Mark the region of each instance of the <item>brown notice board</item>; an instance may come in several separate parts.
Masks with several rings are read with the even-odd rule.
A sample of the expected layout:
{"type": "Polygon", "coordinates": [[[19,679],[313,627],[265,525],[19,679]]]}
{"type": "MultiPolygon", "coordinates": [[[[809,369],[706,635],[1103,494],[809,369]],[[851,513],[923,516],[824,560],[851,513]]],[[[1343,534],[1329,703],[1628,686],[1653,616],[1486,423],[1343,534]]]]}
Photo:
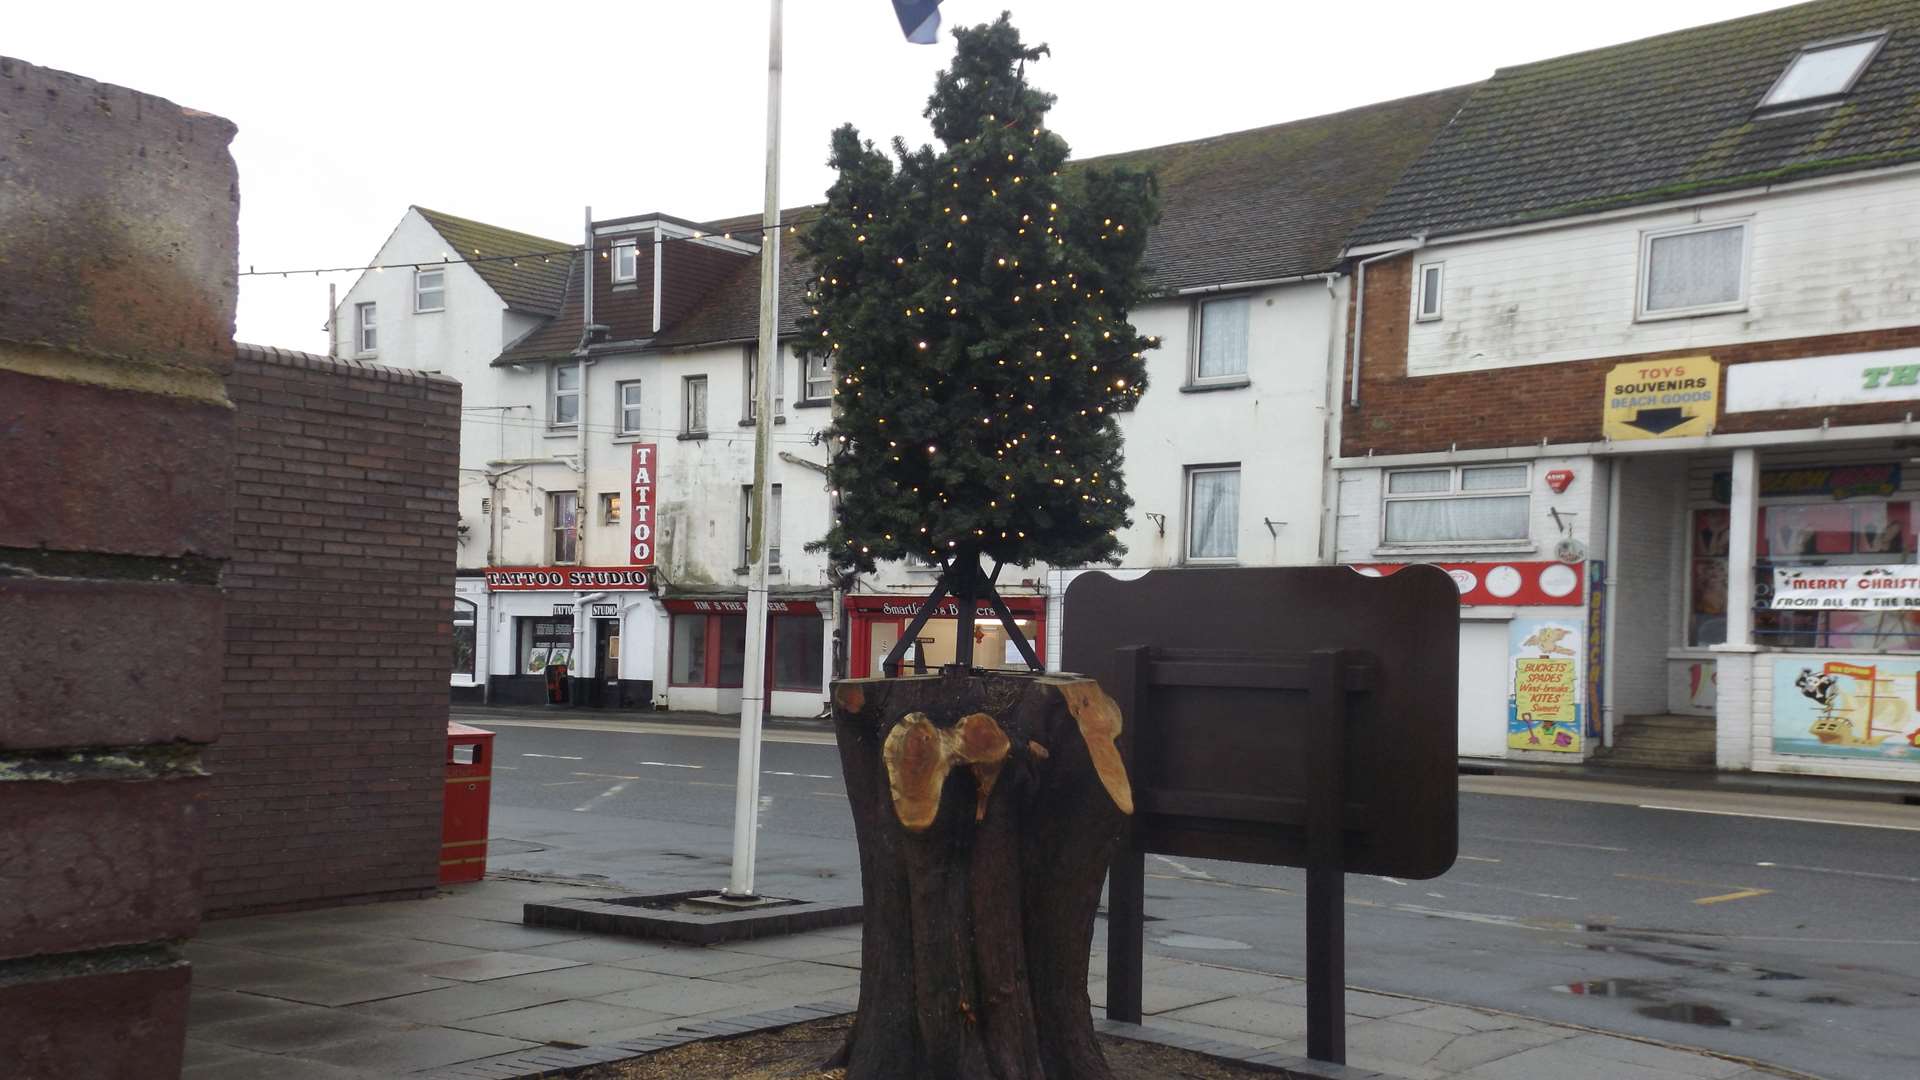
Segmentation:
{"type": "Polygon", "coordinates": [[[1439,876],[1453,864],[1457,850],[1457,756],[1458,590],[1447,573],[1421,565],[1379,578],[1335,567],[1168,569],[1126,581],[1098,571],[1080,575],[1066,591],[1062,667],[1097,678],[1129,711],[1123,732],[1136,804],[1133,850],[1272,865],[1308,865],[1307,809],[1316,778],[1309,762],[1309,653],[1342,649],[1345,712],[1342,748],[1343,871],[1419,879],[1439,876]],[[1116,684],[1120,651],[1145,645],[1155,674],[1138,694],[1116,684]]]}

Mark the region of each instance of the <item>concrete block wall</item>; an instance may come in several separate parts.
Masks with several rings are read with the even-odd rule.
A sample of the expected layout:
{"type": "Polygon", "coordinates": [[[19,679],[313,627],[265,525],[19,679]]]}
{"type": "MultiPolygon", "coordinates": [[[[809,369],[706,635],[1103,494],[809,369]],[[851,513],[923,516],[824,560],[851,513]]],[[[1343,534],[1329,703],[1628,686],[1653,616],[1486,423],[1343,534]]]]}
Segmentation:
{"type": "Polygon", "coordinates": [[[423,895],[436,885],[439,861],[456,543],[460,386],[449,380],[396,368],[243,345],[227,387],[236,408],[233,560],[227,572],[226,653],[221,742],[207,755],[212,774],[205,905],[209,914],[288,909],[349,900],[423,895]]]}
{"type": "Polygon", "coordinates": [[[0,57],[0,308],[0,637],[9,660],[0,666],[0,1071],[14,1079],[172,1076],[181,1066],[189,973],[179,945],[197,929],[207,792],[203,750],[217,733],[224,604],[218,586],[228,547],[232,412],[222,383],[231,366],[237,264],[237,182],[228,121],[134,91],[0,57]]]}

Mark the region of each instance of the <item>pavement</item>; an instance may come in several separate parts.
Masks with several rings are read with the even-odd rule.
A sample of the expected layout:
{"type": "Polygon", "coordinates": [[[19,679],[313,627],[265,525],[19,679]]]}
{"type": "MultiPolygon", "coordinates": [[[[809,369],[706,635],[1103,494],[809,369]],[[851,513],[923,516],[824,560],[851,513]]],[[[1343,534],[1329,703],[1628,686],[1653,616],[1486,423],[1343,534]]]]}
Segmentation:
{"type": "MultiPolygon", "coordinates": [[[[588,884],[496,878],[443,888],[432,898],[211,921],[187,950],[194,967],[185,1080],[349,1080],[424,1074],[444,1077],[492,1075],[532,1051],[627,1042],[706,1022],[822,1003],[852,1005],[858,994],[861,929],[857,926],[701,948],[523,926],[523,903],[608,893],[588,884]]],[[[1326,1068],[1326,1076],[1359,1077],[1367,1070],[1406,1080],[1742,1080],[1808,1076],[1736,1057],[1430,999],[1349,988],[1348,1071],[1326,1068]]],[[[1150,1031],[1285,1055],[1305,1054],[1305,988],[1301,979],[1151,954],[1146,961],[1144,1003],[1150,1031]]],[[[1096,933],[1089,993],[1098,1017],[1105,992],[1104,934],[1096,933]]]]}

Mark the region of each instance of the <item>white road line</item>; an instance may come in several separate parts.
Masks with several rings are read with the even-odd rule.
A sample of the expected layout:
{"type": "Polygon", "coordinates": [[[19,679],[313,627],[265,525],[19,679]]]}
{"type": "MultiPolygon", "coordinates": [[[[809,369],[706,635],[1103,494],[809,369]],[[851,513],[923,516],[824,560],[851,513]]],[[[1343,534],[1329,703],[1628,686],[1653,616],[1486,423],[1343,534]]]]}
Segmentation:
{"type": "Polygon", "coordinates": [[[698,770],[703,769],[704,766],[692,764],[673,763],[654,761],[640,761],[638,765],[698,770]]]}
{"type": "Polygon", "coordinates": [[[1653,804],[1640,804],[1639,809],[1690,813],[1767,820],[1916,832],[1920,832],[1920,826],[1915,826],[1849,821],[1834,819],[1693,808],[1653,804]]]}
{"type": "Polygon", "coordinates": [[[1920,877],[1892,874],[1849,870],[1793,864],[1783,864],[1770,861],[1762,861],[1755,864],[1760,867],[1784,869],[1878,880],[1884,880],[1920,884],[1920,877]]]}
{"type": "Polygon", "coordinates": [[[764,771],[763,775],[797,778],[822,779],[829,780],[833,779],[831,775],[798,773],[789,771],[764,771]]]}
{"type": "Polygon", "coordinates": [[[1156,854],[1154,858],[1171,867],[1188,879],[1206,881],[1214,881],[1213,876],[1205,872],[1187,866],[1175,860],[1156,854]]]}
{"type": "Polygon", "coordinates": [[[599,801],[606,799],[619,793],[626,788],[627,782],[623,782],[615,784],[586,803],[574,808],[572,812],[587,812],[599,801]]]}
{"type": "Polygon", "coordinates": [[[584,760],[584,758],[579,756],[555,755],[536,753],[521,753],[522,757],[577,761],[584,760]]]}
{"type": "Polygon", "coordinates": [[[1478,836],[1473,838],[1504,843],[1525,843],[1538,845],[1602,851],[1613,853],[1626,853],[1630,850],[1623,847],[1525,838],[1490,836],[1478,836]]]}

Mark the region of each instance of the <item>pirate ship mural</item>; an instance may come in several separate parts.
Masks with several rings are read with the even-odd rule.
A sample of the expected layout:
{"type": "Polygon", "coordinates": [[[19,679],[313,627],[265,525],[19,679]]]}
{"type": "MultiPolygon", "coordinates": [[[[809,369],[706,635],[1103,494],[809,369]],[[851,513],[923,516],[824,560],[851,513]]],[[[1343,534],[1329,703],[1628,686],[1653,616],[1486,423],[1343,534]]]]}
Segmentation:
{"type": "Polygon", "coordinates": [[[1920,764],[1920,661],[1877,657],[1821,659],[1807,665],[1784,659],[1775,664],[1773,749],[1778,754],[1846,757],[1920,764]]]}

